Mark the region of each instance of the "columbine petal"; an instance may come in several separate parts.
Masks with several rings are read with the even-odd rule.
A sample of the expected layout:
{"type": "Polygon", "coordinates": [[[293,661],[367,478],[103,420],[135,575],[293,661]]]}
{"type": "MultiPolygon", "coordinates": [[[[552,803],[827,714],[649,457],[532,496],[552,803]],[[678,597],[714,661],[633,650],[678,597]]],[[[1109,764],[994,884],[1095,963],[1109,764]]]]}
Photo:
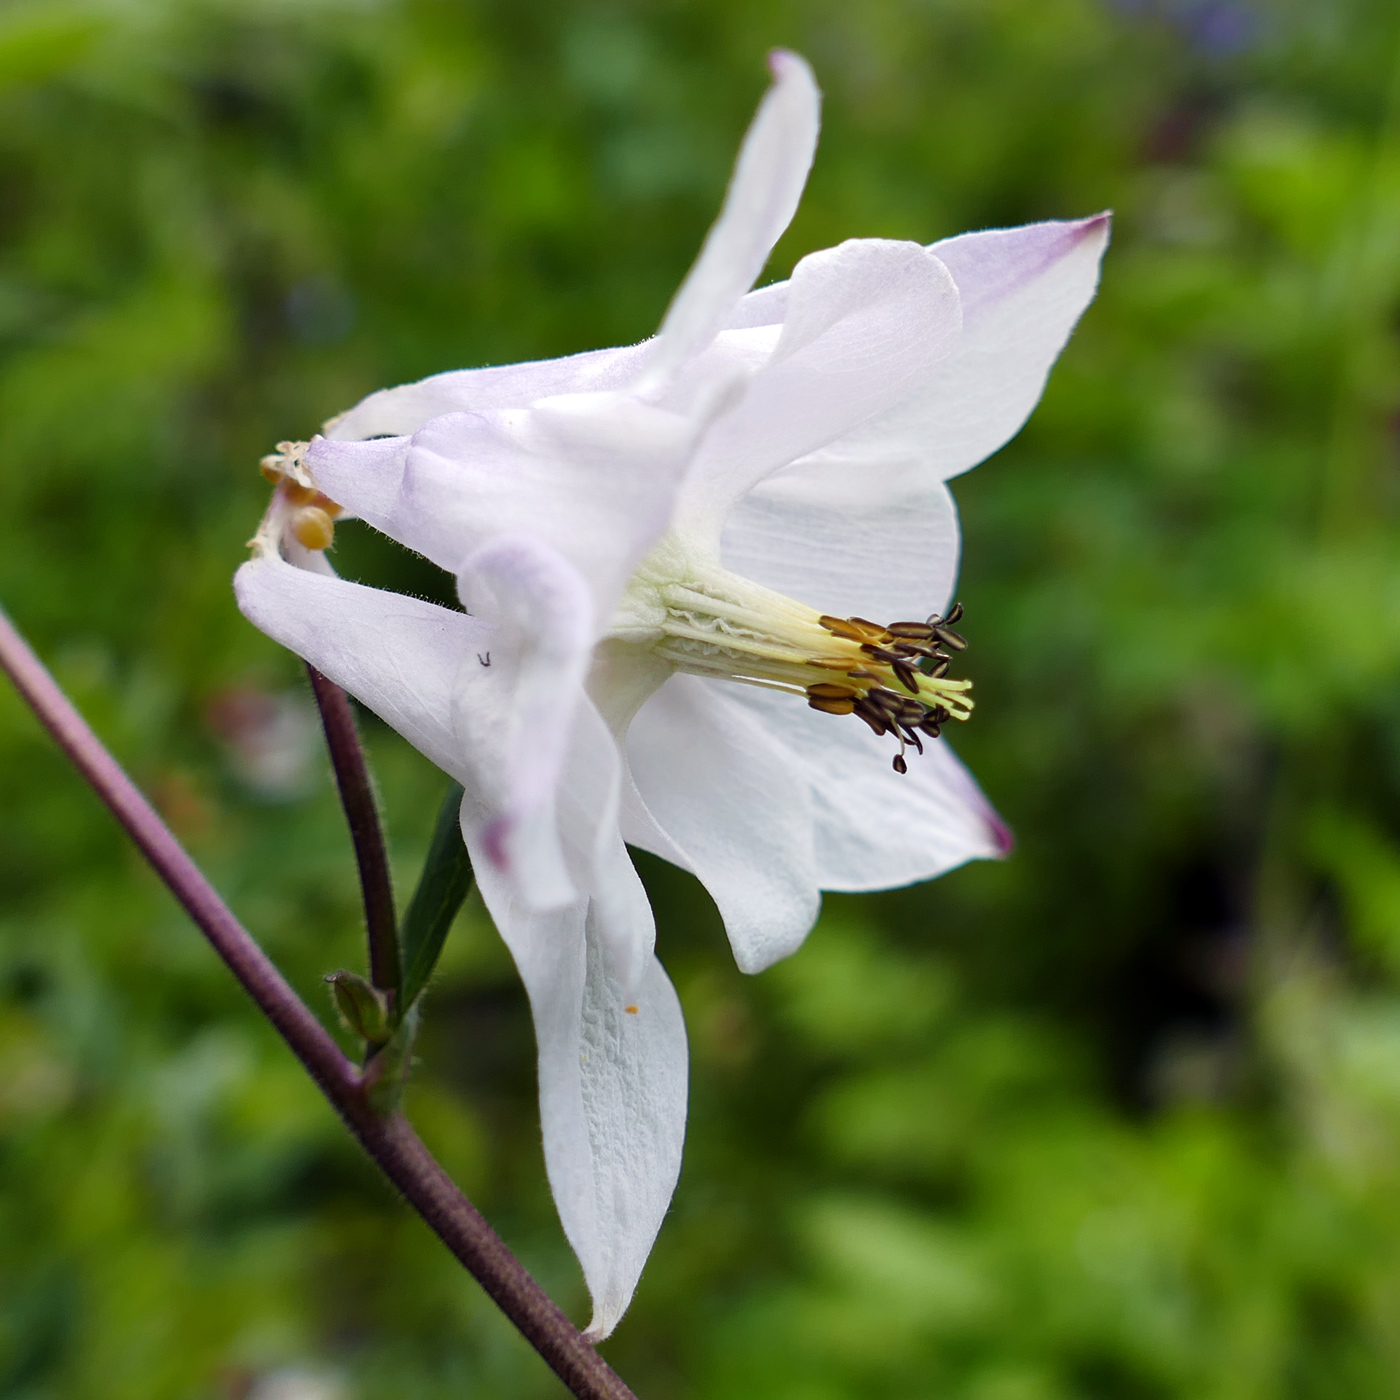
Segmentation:
{"type": "Polygon", "coordinates": [[[489,866],[482,871],[482,895],[516,962],[530,998],[538,1046],[542,1130],[547,1173],[565,1232],[582,1266],[594,1305],[589,1340],[607,1337],[625,1311],[670,1202],[680,1168],[686,1116],[687,1050],[684,1023],[675,993],[659,962],[650,956],[638,988],[629,991],[612,971],[585,901],[545,915],[521,912],[510,889],[489,866]]]}
{"type": "Polygon", "coordinates": [[[682,365],[704,350],[727,322],[737,301],[752,285],[796,211],[814,155],[819,127],[820,96],[808,64],[794,53],[778,50],[769,56],[773,81],[745,137],[720,216],[707,238],[699,258],[671,303],[637,388],[642,393],[658,393],[682,365]]]}
{"type": "Polygon", "coordinates": [[[570,394],[622,390],[637,376],[649,353],[649,341],[641,345],[597,350],[554,359],[441,373],[411,384],[377,391],[325,425],[325,436],[341,441],[413,434],[432,418],[448,413],[492,411],[525,408],[542,398],[570,394]]]}
{"type": "MultiPolygon", "coordinates": [[[[799,947],[814,922],[820,905],[812,833],[812,805],[805,783],[793,783],[791,761],[755,716],[747,712],[726,687],[677,674],[641,707],[627,735],[627,756],[637,789],[649,812],[719,906],[737,962],[746,973],[760,971],[799,947]]],[[[644,826],[623,833],[642,847],[652,849],[651,834],[644,826]]],[[[780,698],[795,710],[791,696],[780,698]]],[[[672,858],[667,849],[655,853],[672,858]]]]}
{"type": "Polygon", "coordinates": [[[947,486],[916,465],[900,464],[883,471],[854,471],[845,463],[802,464],[769,478],[741,500],[728,517],[722,537],[722,561],[727,568],[830,614],[891,620],[919,620],[933,612],[945,612],[957,575],[960,547],[956,507],[947,486]]]}
{"type": "Polygon", "coordinates": [[[1109,216],[1088,219],[969,234],[930,245],[956,281],[963,307],[963,333],[955,352],[927,378],[918,391],[890,411],[865,422],[826,449],[827,456],[862,468],[916,460],[943,479],[967,470],[1001,446],[1020,429],[1042,393],[1049,370],[1097,287],[1099,264],[1109,236],[1109,216]]]}
{"type": "Polygon", "coordinates": [[[925,754],[910,757],[907,775],[890,769],[890,739],[879,739],[865,727],[789,704],[786,697],[749,689],[735,699],[763,727],[783,753],[787,770],[810,788],[815,824],[816,868],[821,889],[863,891],[890,888],[932,878],[970,860],[1005,856],[1013,843],[1008,829],[944,740],[925,741],[925,754]]]}
{"type": "Polygon", "coordinates": [[[795,270],[787,294],[784,323],[770,362],[753,380],[744,399],[710,429],[675,509],[678,528],[714,540],[731,506],[759,480],[897,404],[922,385],[957,341],[961,324],[957,289],[943,263],[916,244],[881,240],[855,240],[803,259],[795,270]]]}
{"type": "Polygon", "coordinates": [[[365,521],[455,574],[469,554],[501,536],[528,533],[547,543],[579,569],[590,585],[597,614],[606,617],[638,559],[665,528],[679,480],[711,409],[684,417],[643,403],[629,395],[608,393],[559,397],[540,401],[527,410],[445,415],[433,419],[412,437],[361,442],[317,439],[305,455],[321,490],[365,521]]]}
{"type": "Polygon", "coordinates": [[[579,573],[548,547],[529,537],[508,537],[495,541],[468,561],[459,582],[466,606],[498,625],[496,647],[475,657],[476,664],[460,669],[453,692],[453,725],[468,774],[464,824],[469,841],[479,842],[492,865],[507,874],[529,908],[550,909],[576,899],[580,892],[560,835],[556,797],[570,752],[574,721],[591,652],[594,618],[589,593],[579,573]]]}
{"type": "Polygon", "coordinates": [[[452,695],[458,672],[482,650],[491,647],[493,627],[487,622],[418,599],[374,589],[296,567],[268,554],[244,564],[234,578],[239,607],[251,622],[350,692],[423,752],[431,761],[462,782],[468,775],[452,723],[452,695]]]}

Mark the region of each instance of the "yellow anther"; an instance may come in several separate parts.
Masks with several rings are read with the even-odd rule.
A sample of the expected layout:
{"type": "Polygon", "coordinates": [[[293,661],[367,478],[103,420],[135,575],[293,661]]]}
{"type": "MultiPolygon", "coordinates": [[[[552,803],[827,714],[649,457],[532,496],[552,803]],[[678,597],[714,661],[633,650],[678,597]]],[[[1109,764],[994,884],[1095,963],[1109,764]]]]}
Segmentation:
{"type": "Polygon", "coordinates": [[[810,708],[829,714],[844,715],[853,713],[855,709],[855,697],[849,694],[843,697],[827,697],[811,694],[809,689],[808,704],[810,708]]]}
{"type": "Polygon", "coordinates": [[[342,513],[342,507],[320,492],[316,492],[313,503],[324,511],[334,520],[342,513]]]}
{"type": "Polygon", "coordinates": [[[862,618],[854,617],[844,619],[823,614],[818,620],[820,625],[835,636],[865,644],[880,644],[890,639],[890,633],[885,627],[862,618]]]}
{"type": "Polygon", "coordinates": [[[290,528],[297,541],[305,548],[312,550],[323,550],[329,547],[333,541],[334,527],[331,516],[319,506],[307,505],[297,510],[290,520],[290,528]]]}

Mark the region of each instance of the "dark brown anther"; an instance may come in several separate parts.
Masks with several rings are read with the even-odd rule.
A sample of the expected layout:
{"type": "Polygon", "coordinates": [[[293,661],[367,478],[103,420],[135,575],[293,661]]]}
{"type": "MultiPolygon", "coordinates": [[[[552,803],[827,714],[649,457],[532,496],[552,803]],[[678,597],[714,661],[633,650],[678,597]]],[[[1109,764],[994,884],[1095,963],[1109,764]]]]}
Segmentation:
{"type": "Polygon", "coordinates": [[[917,665],[917,669],[925,675],[935,678],[940,678],[947,674],[950,664],[950,658],[942,655],[924,657],[917,665]]]}
{"type": "Polygon", "coordinates": [[[905,703],[904,699],[894,691],[881,687],[871,688],[867,695],[867,701],[875,705],[880,710],[891,716],[897,716],[902,710],[905,703]]]}
{"type": "Polygon", "coordinates": [[[891,663],[892,669],[903,686],[912,694],[917,695],[919,691],[918,680],[912,667],[905,661],[897,659],[891,663]]]}
{"type": "Polygon", "coordinates": [[[809,707],[822,712],[830,714],[845,715],[855,711],[855,698],[849,694],[842,698],[817,696],[809,694],[808,703],[809,707]]]}
{"type": "Polygon", "coordinates": [[[904,736],[908,741],[913,743],[920,754],[924,752],[922,742],[916,730],[906,725],[903,730],[904,736]]]}
{"type": "Polygon", "coordinates": [[[967,650],[968,642],[961,635],[945,625],[939,624],[934,629],[935,635],[941,643],[957,651],[967,650]]]}
{"type": "Polygon", "coordinates": [[[927,623],[909,622],[896,622],[889,625],[886,630],[892,637],[921,641],[931,640],[933,636],[933,627],[927,623]]]}
{"type": "Polygon", "coordinates": [[[923,719],[919,726],[923,733],[931,737],[936,739],[941,736],[941,726],[930,714],[923,719]]]}
{"type": "Polygon", "coordinates": [[[883,736],[890,731],[882,715],[866,707],[866,702],[856,702],[853,708],[855,714],[865,722],[879,738],[883,736]]]}
{"type": "Polygon", "coordinates": [[[894,756],[892,762],[892,766],[895,772],[902,775],[907,773],[907,763],[902,753],[894,756]]]}
{"type": "Polygon", "coordinates": [[[964,615],[964,609],[962,603],[954,603],[946,616],[941,616],[935,613],[930,615],[927,620],[929,627],[934,628],[941,626],[951,626],[957,623],[964,615]]]}
{"type": "Polygon", "coordinates": [[[823,682],[807,687],[807,696],[824,699],[837,699],[852,698],[858,693],[855,688],[835,683],[827,683],[823,682]]]}
{"type": "Polygon", "coordinates": [[[940,705],[933,707],[931,712],[934,719],[939,724],[946,723],[951,717],[951,713],[945,706],[940,705]]]}
{"type": "Polygon", "coordinates": [[[900,722],[907,725],[912,725],[921,722],[927,712],[924,706],[917,701],[909,700],[902,703],[899,715],[900,722]]]}

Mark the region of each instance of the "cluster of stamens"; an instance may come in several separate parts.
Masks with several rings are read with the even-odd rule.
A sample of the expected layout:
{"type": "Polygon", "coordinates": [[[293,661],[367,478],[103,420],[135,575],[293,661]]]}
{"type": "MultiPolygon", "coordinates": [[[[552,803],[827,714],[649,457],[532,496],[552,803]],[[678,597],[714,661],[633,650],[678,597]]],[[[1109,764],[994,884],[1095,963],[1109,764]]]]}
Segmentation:
{"type": "Polygon", "coordinates": [[[634,606],[615,617],[612,635],[641,638],[655,626],[649,646],[681,671],[804,696],[810,707],[833,715],[857,714],[877,735],[893,735],[901,746],[892,766],[906,773],[905,749],[911,745],[922,753],[924,737],[936,738],[949,719],[966,720],[971,714],[970,681],[947,677],[952,657],[968,645],[952,626],[962,617],[961,605],[921,622],[874,623],[863,618],[824,615],[788,597],[723,570],[690,568],[688,576],[665,578],[663,569],[675,569],[675,562],[663,555],[651,566],[645,560],[630,589],[634,606]],[[652,598],[662,606],[659,617],[647,611],[652,598]]]}
{"type": "MultiPolygon", "coordinates": [[[[834,636],[855,643],[864,661],[852,667],[841,663],[842,681],[821,681],[806,687],[809,706],[825,713],[857,715],[878,735],[894,734],[901,746],[891,765],[901,774],[908,772],[904,749],[911,744],[922,754],[922,736],[939,738],[942,726],[951,719],[966,720],[973,706],[966,694],[970,682],[945,680],[954,652],[965,651],[968,642],[951,626],[963,617],[962,604],[955,604],[946,616],[933,614],[923,622],[896,622],[885,626],[857,617],[843,619],[823,614],[819,623],[834,636]],[[900,689],[884,683],[892,677],[900,689]]],[[[833,660],[819,660],[814,664],[837,670],[833,660]]]]}

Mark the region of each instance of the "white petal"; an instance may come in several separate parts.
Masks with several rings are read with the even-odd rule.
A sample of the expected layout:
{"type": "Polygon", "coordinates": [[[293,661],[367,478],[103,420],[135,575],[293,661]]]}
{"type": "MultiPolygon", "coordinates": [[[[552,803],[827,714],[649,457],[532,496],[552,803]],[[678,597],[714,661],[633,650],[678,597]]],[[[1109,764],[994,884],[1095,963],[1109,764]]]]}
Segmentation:
{"type": "Polygon", "coordinates": [[[925,742],[926,753],[907,752],[908,772],[901,776],[890,768],[897,747],[893,738],[878,738],[854,717],[834,716],[813,711],[794,698],[746,688],[736,701],[766,728],[774,743],[786,752],[789,771],[810,786],[816,825],[815,845],[818,876],[823,890],[864,891],[895,887],[935,877],[971,859],[1003,857],[1012,847],[1010,832],[945,741],[925,742]]]}
{"type": "Polygon", "coordinates": [[[598,615],[607,616],[637,561],[667,525],[677,487],[713,404],[688,417],[653,407],[625,394],[596,394],[545,399],[526,410],[449,414],[433,419],[412,437],[364,442],[314,441],[305,457],[323,491],[376,528],[456,574],[468,556],[502,535],[530,534],[553,547],[588,579],[598,615]]]}
{"type": "Polygon", "coordinates": [[[364,703],[436,764],[462,782],[468,773],[452,725],[452,695],[458,672],[481,651],[491,647],[493,627],[484,621],[427,602],[297,568],[271,555],[245,563],[234,577],[239,608],[254,625],[308,661],[364,703]]]}
{"type": "Polygon", "coordinates": [[[458,672],[453,693],[453,723],[466,768],[467,812],[472,813],[468,836],[507,877],[529,908],[550,909],[575,900],[580,892],[561,837],[556,797],[571,749],[575,717],[582,700],[593,635],[593,612],[587,586],[574,568],[548,547],[529,537],[505,537],[472,557],[459,580],[465,602],[474,612],[499,625],[496,645],[458,672]]]}
{"type": "Polygon", "coordinates": [[[510,889],[489,867],[480,865],[483,897],[515,959],[530,998],[538,1042],[541,1117],[547,1173],[565,1232],[580,1261],[593,1300],[594,1316],[587,1335],[594,1341],[607,1336],[625,1311],[670,1202],[680,1169],[687,1100],[687,1049],[684,1023],[675,993],[659,962],[651,956],[638,989],[629,993],[612,972],[585,902],[544,915],[520,911],[510,889]]]}
{"type": "Polygon", "coordinates": [[[944,264],[916,244],[882,240],[854,240],[803,259],[795,271],[787,295],[785,320],[771,362],[754,377],[743,400],[709,430],[675,507],[678,530],[715,541],[732,504],[761,479],[847,433],[873,415],[882,414],[920,387],[957,342],[961,323],[957,291],[944,264]]]}
{"type": "Polygon", "coordinates": [[[946,486],[915,465],[893,465],[887,470],[854,471],[845,463],[800,465],[769,478],[739,501],[726,522],[722,538],[722,561],[727,568],[827,613],[886,621],[917,620],[946,609],[957,577],[960,543],[956,506],[946,486]]]}
{"type": "Polygon", "coordinates": [[[624,389],[637,375],[650,352],[646,341],[642,345],[595,350],[556,359],[441,373],[411,384],[377,391],[326,425],[325,436],[339,440],[362,440],[384,435],[396,436],[411,435],[432,418],[454,412],[485,412],[527,407],[538,399],[559,395],[624,389]]]}
{"type": "MultiPolygon", "coordinates": [[[[758,972],[798,948],[815,921],[820,902],[813,845],[812,804],[806,783],[757,718],[740,706],[725,684],[677,674],[641,707],[627,734],[627,756],[637,789],[649,813],[713,897],[720,910],[738,965],[746,972],[758,972]]],[[[624,832],[629,841],[671,859],[668,848],[657,849],[646,826],[630,823],[624,832]]]]}
{"type": "Polygon", "coordinates": [[[703,351],[728,320],[739,298],[750,288],[797,209],[815,151],[819,127],[820,96],[808,65],[798,55],[779,50],[769,56],[774,83],[763,99],[742,146],[719,219],[711,229],[699,257],[671,303],[637,388],[642,393],[656,393],[685,363],[703,351]]]}
{"type": "Polygon", "coordinates": [[[962,299],[964,326],[956,351],[930,374],[918,391],[887,413],[867,421],[824,450],[824,456],[866,469],[916,461],[943,479],[967,470],[995,451],[1020,429],[1041,395],[1049,370],[1097,287],[1099,264],[1110,232],[1107,214],[1090,219],[968,234],[932,245],[930,250],[948,266],[962,299]]]}

